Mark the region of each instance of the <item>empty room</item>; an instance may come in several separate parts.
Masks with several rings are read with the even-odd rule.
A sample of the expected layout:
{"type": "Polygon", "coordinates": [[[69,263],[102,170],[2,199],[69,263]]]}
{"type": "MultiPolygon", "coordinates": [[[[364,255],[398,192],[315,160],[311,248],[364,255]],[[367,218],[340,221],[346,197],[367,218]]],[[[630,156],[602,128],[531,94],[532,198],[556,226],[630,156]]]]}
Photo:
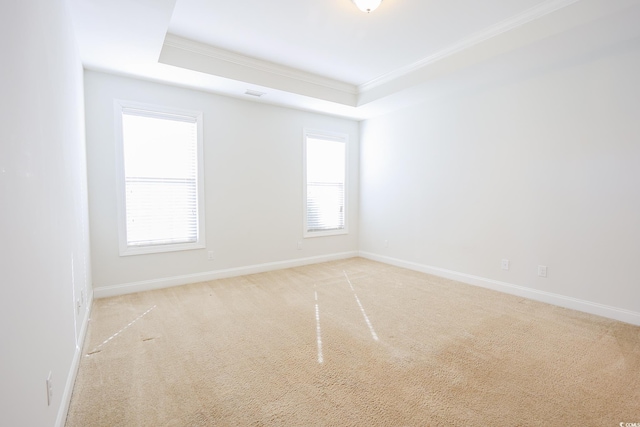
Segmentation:
{"type": "Polygon", "coordinates": [[[1,17],[0,236],[0,425],[9,427],[174,426],[640,426],[640,0],[234,0],[27,0],[3,4],[1,17]]]}

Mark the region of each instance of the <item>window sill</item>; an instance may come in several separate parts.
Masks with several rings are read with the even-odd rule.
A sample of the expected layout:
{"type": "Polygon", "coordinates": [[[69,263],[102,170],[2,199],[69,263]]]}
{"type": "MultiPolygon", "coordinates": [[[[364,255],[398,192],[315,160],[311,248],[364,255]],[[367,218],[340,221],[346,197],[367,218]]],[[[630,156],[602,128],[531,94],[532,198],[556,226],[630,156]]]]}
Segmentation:
{"type": "Polygon", "coordinates": [[[140,246],[136,246],[121,248],[119,254],[121,257],[156,253],[173,252],[206,248],[205,242],[197,242],[195,243],[174,244],[160,245],[140,246]]]}
{"type": "Polygon", "coordinates": [[[313,232],[305,231],[303,235],[303,238],[307,238],[322,237],[330,236],[345,235],[349,232],[345,229],[341,229],[339,230],[314,231],[313,232]]]}

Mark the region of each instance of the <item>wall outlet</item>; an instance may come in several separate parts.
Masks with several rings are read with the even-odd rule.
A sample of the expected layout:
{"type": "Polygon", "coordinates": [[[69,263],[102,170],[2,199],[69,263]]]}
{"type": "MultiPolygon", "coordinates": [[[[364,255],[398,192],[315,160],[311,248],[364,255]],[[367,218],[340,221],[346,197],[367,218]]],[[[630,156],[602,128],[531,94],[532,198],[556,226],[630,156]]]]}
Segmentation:
{"type": "Polygon", "coordinates": [[[384,240],[384,248],[388,248],[388,240],[384,240]]]}
{"type": "Polygon", "coordinates": [[[207,259],[210,261],[214,260],[214,252],[212,251],[208,251],[207,254],[207,259]]]}
{"type": "Polygon", "coordinates": [[[537,273],[539,277],[547,277],[547,266],[539,265],[538,264],[537,273]]]}
{"type": "Polygon", "coordinates": [[[502,259],[501,262],[501,268],[504,270],[509,270],[509,267],[510,263],[508,259],[502,259]]]}
{"type": "Polygon", "coordinates": [[[302,240],[299,240],[297,243],[297,250],[302,250],[302,246],[303,244],[302,240]]]}
{"type": "Polygon", "coordinates": [[[53,398],[53,389],[52,376],[52,372],[50,371],[47,378],[46,382],[47,400],[47,405],[50,406],[52,402],[53,398]]]}

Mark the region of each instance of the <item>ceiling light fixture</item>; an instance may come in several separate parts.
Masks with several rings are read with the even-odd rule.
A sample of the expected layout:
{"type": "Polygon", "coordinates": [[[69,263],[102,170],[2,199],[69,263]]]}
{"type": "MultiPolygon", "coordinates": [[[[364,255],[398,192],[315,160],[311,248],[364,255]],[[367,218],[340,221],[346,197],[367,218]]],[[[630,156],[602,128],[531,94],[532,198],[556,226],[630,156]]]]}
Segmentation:
{"type": "Polygon", "coordinates": [[[360,10],[364,12],[369,13],[373,11],[381,4],[382,0],[352,0],[352,1],[360,10]]]}

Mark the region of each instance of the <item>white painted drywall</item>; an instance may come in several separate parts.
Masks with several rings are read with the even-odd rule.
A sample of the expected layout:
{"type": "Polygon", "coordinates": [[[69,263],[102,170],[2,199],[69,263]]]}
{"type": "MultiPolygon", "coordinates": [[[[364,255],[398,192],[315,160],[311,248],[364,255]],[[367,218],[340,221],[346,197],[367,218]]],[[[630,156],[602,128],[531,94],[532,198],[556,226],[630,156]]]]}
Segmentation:
{"type": "Polygon", "coordinates": [[[95,289],[144,282],[151,287],[165,283],[178,284],[180,280],[164,280],[190,275],[347,252],[356,252],[357,248],[359,131],[357,122],[175,87],[96,72],[86,71],[85,87],[91,242],[94,285],[95,289]],[[206,210],[206,249],[121,257],[118,252],[115,145],[113,102],[115,98],[203,112],[206,210]],[[348,225],[351,232],[347,235],[302,239],[303,182],[302,167],[303,131],[305,127],[349,134],[348,225]],[[214,261],[207,261],[207,251],[214,251],[214,261]],[[299,240],[303,240],[301,251],[297,249],[299,240]]]}
{"type": "MultiPolygon", "coordinates": [[[[637,267],[640,256],[640,115],[640,39],[620,37],[608,46],[598,46],[600,38],[568,33],[561,39],[551,39],[467,72],[478,83],[391,114],[363,122],[361,129],[361,190],[360,251],[376,256],[456,272],[579,300],[631,312],[640,320],[640,281],[637,267]],[[537,265],[548,265],[548,278],[537,277],[537,265]],[[510,271],[500,270],[503,257],[510,260],[510,271]],[[509,68],[520,71],[502,75],[509,68]],[[573,49],[557,50],[565,44],[573,49]],[[536,59],[546,56],[544,64],[536,59]]],[[[615,34],[616,26],[608,26],[608,31],[615,34]]]]}
{"type": "Polygon", "coordinates": [[[0,71],[0,225],[0,426],[50,426],[63,424],[77,363],[91,295],[91,276],[89,248],[83,103],[83,73],[77,51],[65,0],[32,0],[8,3],[0,16],[0,50],[2,58],[0,71]],[[47,407],[46,380],[51,371],[53,384],[53,402],[47,407]],[[85,294],[85,302],[77,315],[75,303],[82,290],[85,294]]]}

